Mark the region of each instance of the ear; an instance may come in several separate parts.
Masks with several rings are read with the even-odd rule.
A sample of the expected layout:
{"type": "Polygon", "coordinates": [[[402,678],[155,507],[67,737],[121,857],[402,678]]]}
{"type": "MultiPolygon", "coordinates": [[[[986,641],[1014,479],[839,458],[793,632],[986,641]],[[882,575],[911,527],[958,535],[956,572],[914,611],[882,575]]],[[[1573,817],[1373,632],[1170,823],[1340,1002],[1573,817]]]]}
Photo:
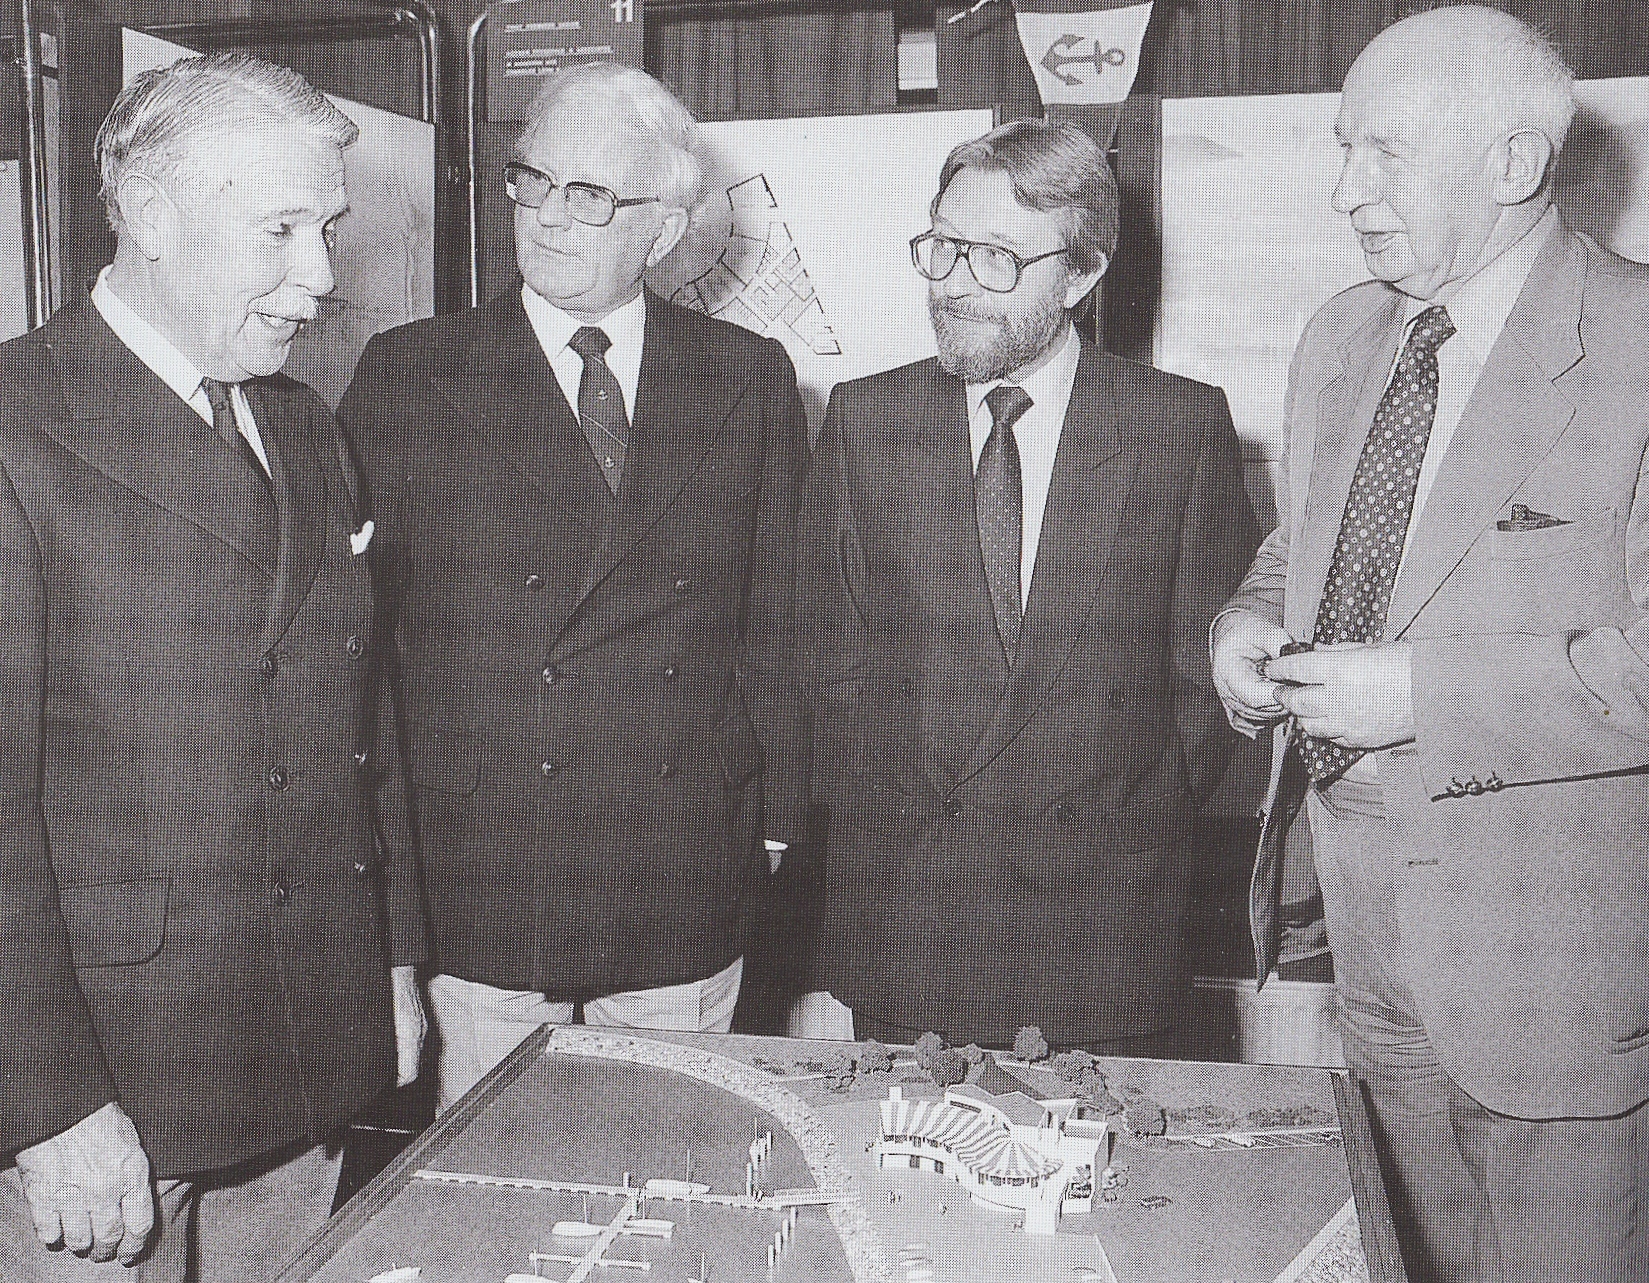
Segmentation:
{"type": "Polygon", "coordinates": [[[668,208],[662,217],[660,229],[648,254],[646,266],[651,267],[659,263],[675,248],[687,231],[689,220],[688,211],[680,208],[668,208]]]}
{"type": "Polygon", "coordinates": [[[123,178],[116,191],[116,200],[126,233],[146,258],[152,261],[158,260],[173,234],[177,218],[177,209],[169,194],[152,177],[134,172],[123,178]]]}
{"type": "Polygon", "coordinates": [[[1494,199],[1503,206],[1522,204],[1541,190],[1555,158],[1555,150],[1550,140],[1538,129],[1526,128],[1516,132],[1499,142],[1491,149],[1489,159],[1491,188],[1494,199]]]}
{"type": "Polygon", "coordinates": [[[1093,270],[1080,274],[1072,273],[1068,276],[1064,299],[1064,305],[1067,310],[1074,308],[1094,289],[1108,269],[1110,261],[1109,257],[1101,254],[1097,265],[1093,270]]]}

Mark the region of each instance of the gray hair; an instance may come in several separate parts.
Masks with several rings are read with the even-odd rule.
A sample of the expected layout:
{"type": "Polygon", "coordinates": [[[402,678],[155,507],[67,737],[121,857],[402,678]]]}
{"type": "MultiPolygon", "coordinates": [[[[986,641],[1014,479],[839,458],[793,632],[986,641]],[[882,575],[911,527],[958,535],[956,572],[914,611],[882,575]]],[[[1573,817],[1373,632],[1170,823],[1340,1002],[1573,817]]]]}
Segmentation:
{"type": "Polygon", "coordinates": [[[1536,129],[1550,141],[1555,152],[1563,148],[1575,113],[1574,74],[1560,48],[1539,29],[1503,11],[1477,4],[1459,4],[1417,13],[1391,27],[1377,39],[1398,35],[1417,46],[1416,53],[1432,62],[1428,69],[1442,82],[1436,87],[1447,102],[1489,136],[1536,129]]]}
{"type": "Polygon", "coordinates": [[[552,112],[568,102],[584,103],[613,123],[614,128],[655,146],[658,154],[657,194],[666,202],[691,211],[698,205],[704,182],[704,165],[697,149],[697,122],[691,113],[664,85],[642,70],[608,61],[595,61],[571,66],[550,77],[536,95],[513,151],[523,161],[552,112]]]}
{"type": "Polygon", "coordinates": [[[236,51],[221,51],[179,60],[166,68],[147,71],[134,78],[118,97],[97,131],[94,151],[101,176],[101,194],[112,229],[121,230],[117,191],[127,175],[138,173],[159,182],[175,181],[198,161],[197,143],[238,127],[295,124],[343,150],[355,142],[359,132],[355,123],[297,72],[236,51]]]}
{"type": "Polygon", "coordinates": [[[1071,123],[1034,120],[1012,121],[954,148],[944,163],[929,215],[936,218],[939,204],[952,179],[965,168],[1007,173],[1016,198],[1023,206],[1054,214],[1063,225],[1071,263],[1080,274],[1097,270],[1114,255],[1120,229],[1119,197],[1116,182],[1102,149],[1088,133],[1071,123]]]}

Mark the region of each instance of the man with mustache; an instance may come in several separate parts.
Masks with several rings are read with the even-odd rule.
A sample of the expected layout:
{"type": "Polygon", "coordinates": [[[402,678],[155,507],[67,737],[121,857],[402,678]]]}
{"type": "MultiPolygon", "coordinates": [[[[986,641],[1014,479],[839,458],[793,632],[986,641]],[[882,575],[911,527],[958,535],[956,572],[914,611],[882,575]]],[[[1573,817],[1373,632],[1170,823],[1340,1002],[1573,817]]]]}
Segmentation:
{"type": "Polygon", "coordinates": [[[1215,676],[1234,724],[1250,733],[1275,725],[1273,775],[1251,899],[1259,976],[1275,959],[1282,860],[1304,854],[1321,883],[1347,1062],[1362,1082],[1409,1279],[1466,1281],[1649,1279],[1649,867],[1644,826],[1649,803],[1649,273],[1572,231],[1553,202],[1554,166],[1575,114],[1573,76],[1560,51],[1523,22],[1484,6],[1437,8],[1395,24],[1369,43],[1346,76],[1335,129],[1345,157],[1331,203],[1358,237],[1371,277],[1325,303],[1302,334],[1289,375],[1281,520],[1212,635],[1215,676]]]}
{"type": "Polygon", "coordinates": [[[338,1175],[337,1131],[387,1086],[414,1076],[424,1027],[412,967],[423,955],[422,916],[387,701],[367,657],[376,619],[354,481],[336,424],[315,392],[278,374],[300,325],[332,287],[328,233],[346,209],[343,158],[357,127],[294,71],[223,52],[138,76],[117,99],[96,138],[103,195],[118,248],[94,286],[35,332],[0,346],[0,1150],[0,1275],[10,1283],[261,1281],[328,1216],[338,1175]]]}
{"type": "MultiPolygon", "coordinates": [[[[1172,1051],[1188,983],[1182,955],[1193,815],[1226,766],[1231,742],[1209,674],[1205,629],[1258,540],[1227,405],[1221,391],[1107,355],[1075,331],[1071,316],[1098,285],[1116,245],[1119,199],[1105,156],[1089,136],[1073,126],[1024,120],[957,147],[942,168],[929,231],[911,242],[915,269],[926,278],[939,356],[835,388],[804,493],[798,594],[803,680],[814,710],[814,792],[828,823],[821,978],[859,1035],[906,1042],[926,1030],[1003,1047],[1022,1025],[1039,1025],[1053,1045],[1139,1055],[1172,1051]]],[[[801,1012],[834,1013],[838,1023],[802,1017],[795,1033],[848,1032],[839,1006],[812,995],[801,1012]]]]}

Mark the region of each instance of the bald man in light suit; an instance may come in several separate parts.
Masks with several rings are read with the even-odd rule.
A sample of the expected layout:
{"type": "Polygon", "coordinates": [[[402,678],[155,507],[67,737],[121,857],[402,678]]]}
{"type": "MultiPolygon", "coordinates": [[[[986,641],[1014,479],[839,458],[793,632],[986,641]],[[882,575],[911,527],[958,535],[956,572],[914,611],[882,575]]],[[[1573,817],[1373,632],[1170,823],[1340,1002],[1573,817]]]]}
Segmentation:
{"type": "Polygon", "coordinates": [[[1251,732],[1281,722],[1252,904],[1261,983],[1275,958],[1278,876],[1284,843],[1308,836],[1323,890],[1348,1062],[1363,1082],[1411,1279],[1646,1279],[1649,1066],[1649,564],[1649,273],[1568,229],[1551,202],[1551,168],[1573,115],[1572,77],[1555,48],[1522,24],[1495,11],[1466,5],[1409,18],[1376,38],[1347,75],[1337,129],[1346,156],[1333,205],[1351,220],[1374,278],[1330,300],[1306,328],[1291,368],[1281,522],[1212,633],[1215,677],[1234,725],[1251,732]]]}

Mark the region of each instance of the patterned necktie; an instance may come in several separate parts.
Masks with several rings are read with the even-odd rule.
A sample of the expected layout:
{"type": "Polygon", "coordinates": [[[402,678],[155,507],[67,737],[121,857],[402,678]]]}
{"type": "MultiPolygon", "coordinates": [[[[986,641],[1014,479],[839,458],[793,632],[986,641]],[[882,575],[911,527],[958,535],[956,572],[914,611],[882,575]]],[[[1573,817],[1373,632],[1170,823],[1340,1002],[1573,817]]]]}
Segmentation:
{"type": "MultiPolygon", "coordinates": [[[[1438,349],[1456,330],[1444,306],[1431,306],[1417,316],[1378,407],[1354,474],[1316,621],[1314,640],[1319,645],[1347,642],[1377,642],[1383,638],[1389,606],[1413,510],[1418,478],[1435,418],[1439,384],[1438,349]]],[[[1314,781],[1324,785],[1337,778],[1365,753],[1314,737],[1296,734],[1302,758],[1314,781]]]]}
{"type": "Polygon", "coordinates": [[[627,451],[629,426],[620,385],[603,358],[612,341],[600,327],[586,326],[577,329],[568,346],[583,359],[583,368],[578,394],[578,415],[581,427],[591,446],[609,489],[614,495],[618,493],[627,451]]]}
{"type": "Polygon", "coordinates": [[[201,383],[211,407],[214,429],[227,446],[247,465],[266,493],[273,499],[272,481],[257,453],[245,435],[241,433],[234,408],[230,384],[203,376],[201,383]]]}
{"type": "Polygon", "coordinates": [[[984,444],[975,474],[975,505],[980,544],[996,624],[1009,666],[1014,664],[1021,621],[1022,490],[1020,457],[1012,426],[1032,405],[1032,398],[1020,387],[1005,383],[990,390],[984,399],[993,417],[993,426],[984,444]]]}

